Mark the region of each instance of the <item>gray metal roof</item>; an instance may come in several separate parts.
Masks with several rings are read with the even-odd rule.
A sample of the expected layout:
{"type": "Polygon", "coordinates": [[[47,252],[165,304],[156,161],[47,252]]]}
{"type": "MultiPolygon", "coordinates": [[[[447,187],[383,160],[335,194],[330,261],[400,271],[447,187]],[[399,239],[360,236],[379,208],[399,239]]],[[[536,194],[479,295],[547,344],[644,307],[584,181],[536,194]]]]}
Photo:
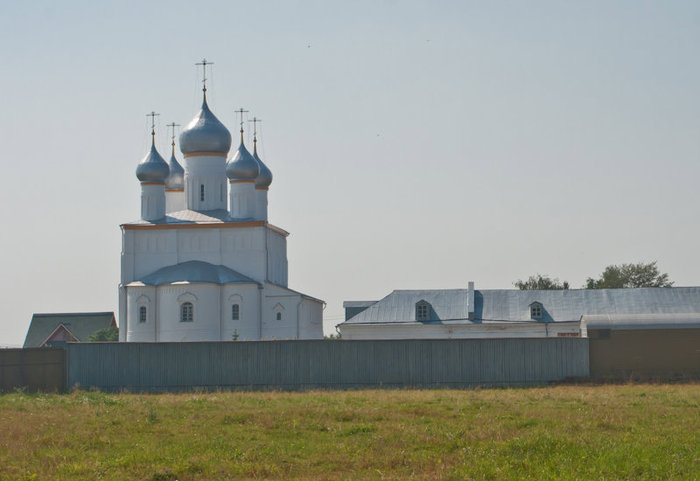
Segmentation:
{"type": "Polygon", "coordinates": [[[222,265],[215,265],[201,261],[189,261],[162,268],[144,277],[127,285],[145,285],[154,286],[170,284],[179,282],[196,283],[205,283],[224,284],[241,283],[260,284],[252,279],[229,268],[222,265]]]}
{"type": "MultiPolygon", "coordinates": [[[[555,290],[474,290],[474,320],[478,322],[489,321],[531,321],[529,305],[539,301],[544,309],[541,321],[578,321],[583,315],[656,314],[700,313],[700,287],[675,287],[667,288],[589,289],[555,290]]],[[[436,319],[440,321],[458,319],[467,320],[469,310],[467,289],[446,290],[397,290],[348,320],[347,323],[383,323],[415,321],[415,304],[424,299],[432,305],[436,319]]]]}
{"type": "MultiPolygon", "coordinates": [[[[140,220],[121,224],[126,227],[133,226],[168,225],[214,224],[244,224],[250,222],[257,222],[262,223],[263,221],[251,218],[235,219],[231,218],[228,211],[224,209],[220,209],[204,211],[198,211],[186,209],[185,210],[169,213],[163,218],[154,221],[140,220]]],[[[283,229],[266,222],[265,225],[272,230],[286,237],[290,233],[283,229]]]]}
{"type": "Polygon", "coordinates": [[[37,313],[33,314],[32,318],[23,347],[27,348],[32,347],[41,347],[42,343],[51,335],[58,326],[62,325],[80,341],[86,341],[89,336],[98,330],[109,327],[116,324],[115,317],[113,312],[90,312],[86,313],[37,313]]]}

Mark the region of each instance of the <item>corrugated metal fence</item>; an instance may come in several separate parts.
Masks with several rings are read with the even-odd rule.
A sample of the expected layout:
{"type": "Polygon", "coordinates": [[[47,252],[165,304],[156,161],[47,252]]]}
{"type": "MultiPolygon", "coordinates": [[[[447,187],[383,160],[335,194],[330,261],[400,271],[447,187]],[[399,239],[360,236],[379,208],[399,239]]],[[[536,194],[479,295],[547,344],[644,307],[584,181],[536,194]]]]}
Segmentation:
{"type": "Polygon", "coordinates": [[[225,389],[287,389],[383,387],[460,387],[540,384],[572,377],[586,377],[589,373],[588,340],[579,338],[552,338],[544,339],[416,340],[354,341],[287,341],[162,343],[103,343],[69,344],[67,350],[68,387],[95,388],[108,391],[148,392],[225,389]]]}
{"type": "Polygon", "coordinates": [[[25,389],[31,392],[40,391],[48,392],[64,390],[66,385],[66,351],[61,348],[28,348],[26,349],[0,349],[0,392],[6,392],[18,389],[25,389]]]}

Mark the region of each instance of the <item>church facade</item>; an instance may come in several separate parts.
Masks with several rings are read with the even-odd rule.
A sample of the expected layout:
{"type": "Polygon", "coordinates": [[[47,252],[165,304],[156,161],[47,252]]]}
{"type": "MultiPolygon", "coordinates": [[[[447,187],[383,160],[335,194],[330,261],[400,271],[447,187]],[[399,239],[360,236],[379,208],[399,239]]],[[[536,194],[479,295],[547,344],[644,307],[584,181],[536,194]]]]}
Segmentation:
{"type": "Polygon", "coordinates": [[[184,167],[176,160],[174,136],[171,159],[167,163],[157,151],[154,139],[149,152],[138,165],[136,174],[141,186],[141,217],[138,221],[122,224],[121,280],[119,288],[119,313],[120,341],[143,342],[290,339],[322,339],[323,301],[288,288],[287,231],[268,223],[267,195],[273,175],[257,154],[257,138],[252,155],[244,145],[242,122],[239,147],[230,158],[231,134],[208,108],[205,89],[201,110],[180,134],[179,145],[184,158],[184,167]]]}

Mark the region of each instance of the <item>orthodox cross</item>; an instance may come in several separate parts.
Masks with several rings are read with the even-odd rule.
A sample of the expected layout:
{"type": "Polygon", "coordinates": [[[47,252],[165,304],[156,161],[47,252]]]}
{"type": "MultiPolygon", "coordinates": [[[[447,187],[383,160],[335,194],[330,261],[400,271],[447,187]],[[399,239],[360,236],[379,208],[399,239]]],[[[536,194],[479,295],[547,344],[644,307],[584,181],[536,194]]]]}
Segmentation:
{"type": "Polygon", "coordinates": [[[240,123],[240,124],[241,143],[243,143],[243,132],[244,132],[243,128],[244,122],[244,118],[243,120],[244,113],[248,113],[250,111],[245,110],[241,107],[240,109],[235,112],[239,114],[241,118],[240,123]]]}
{"type": "Polygon", "coordinates": [[[254,117],[251,121],[250,119],[249,122],[252,122],[254,126],[254,134],[253,138],[254,146],[254,153],[257,153],[257,123],[263,122],[261,121],[263,120],[256,118],[258,117],[254,117]]]}
{"type": "Polygon", "coordinates": [[[151,117],[151,121],[152,133],[151,131],[152,139],[152,145],[155,145],[155,117],[161,115],[153,111],[145,116],[150,117],[151,117]]]}
{"type": "Polygon", "coordinates": [[[206,58],[203,58],[202,61],[195,64],[197,66],[202,66],[203,71],[203,75],[202,79],[203,87],[204,98],[206,101],[206,79],[207,81],[206,74],[206,69],[207,65],[212,65],[215,63],[207,61],[206,58]]]}
{"type": "Polygon", "coordinates": [[[172,134],[171,138],[172,140],[172,151],[174,157],[175,147],[175,129],[181,125],[179,124],[177,124],[173,122],[172,123],[167,125],[167,127],[171,127],[172,129],[172,134]]]}

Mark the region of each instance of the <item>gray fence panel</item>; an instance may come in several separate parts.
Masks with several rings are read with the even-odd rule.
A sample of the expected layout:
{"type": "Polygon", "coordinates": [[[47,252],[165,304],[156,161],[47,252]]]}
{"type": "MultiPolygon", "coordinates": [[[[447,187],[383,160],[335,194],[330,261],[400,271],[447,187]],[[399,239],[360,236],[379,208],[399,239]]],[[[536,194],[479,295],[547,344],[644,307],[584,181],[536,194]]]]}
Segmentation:
{"type": "Polygon", "coordinates": [[[284,389],[435,386],[456,387],[541,384],[571,377],[585,377],[589,376],[588,339],[555,338],[551,339],[417,340],[341,341],[284,341],[157,343],[107,343],[69,344],[67,351],[67,387],[97,388],[108,391],[127,390],[137,392],[179,391],[199,389],[284,389]]]}

